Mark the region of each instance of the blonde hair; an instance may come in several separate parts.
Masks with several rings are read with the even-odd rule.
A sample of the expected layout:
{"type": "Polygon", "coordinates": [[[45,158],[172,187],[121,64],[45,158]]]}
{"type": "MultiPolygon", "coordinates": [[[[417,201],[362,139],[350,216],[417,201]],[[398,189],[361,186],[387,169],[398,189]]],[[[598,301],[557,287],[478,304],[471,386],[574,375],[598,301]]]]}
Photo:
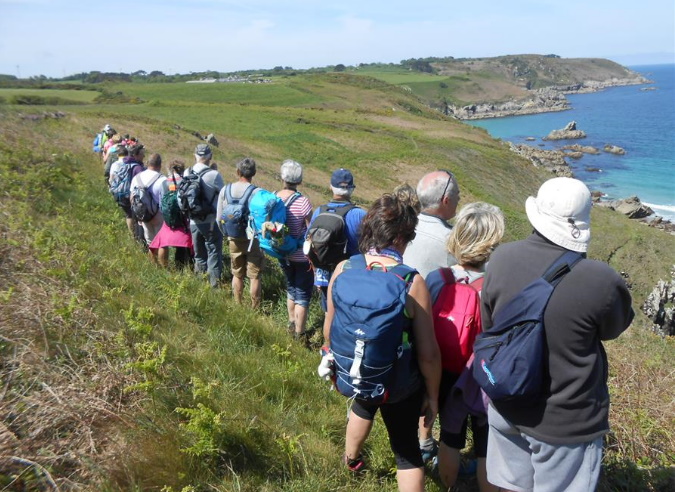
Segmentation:
{"type": "Polygon", "coordinates": [[[459,265],[468,265],[476,267],[481,267],[487,262],[492,252],[502,239],[505,227],[503,214],[498,207],[484,202],[476,202],[465,205],[457,215],[455,223],[447,242],[447,249],[456,259],[459,265]]]}

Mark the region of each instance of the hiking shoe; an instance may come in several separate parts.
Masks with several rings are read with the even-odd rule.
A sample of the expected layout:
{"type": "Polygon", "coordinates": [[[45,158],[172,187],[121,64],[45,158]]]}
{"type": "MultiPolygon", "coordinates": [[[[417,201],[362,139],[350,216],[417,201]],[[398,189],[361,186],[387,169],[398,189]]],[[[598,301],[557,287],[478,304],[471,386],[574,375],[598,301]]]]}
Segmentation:
{"type": "Polygon", "coordinates": [[[431,442],[420,447],[420,452],[421,452],[424,463],[429,463],[432,459],[436,457],[438,452],[438,443],[435,439],[431,438],[430,439],[431,442]]]}
{"type": "Polygon", "coordinates": [[[289,321],[287,327],[287,331],[289,335],[294,335],[295,333],[295,321],[289,321]]]}
{"type": "Polygon", "coordinates": [[[354,459],[349,459],[345,454],[344,458],[344,462],[350,471],[354,473],[362,473],[365,469],[365,463],[363,459],[362,455],[360,455],[354,459]]]}
{"type": "Polygon", "coordinates": [[[302,344],[305,348],[309,348],[309,339],[307,333],[308,332],[300,332],[302,333],[295,332],[293,335],[295,340],[302,344]]]}

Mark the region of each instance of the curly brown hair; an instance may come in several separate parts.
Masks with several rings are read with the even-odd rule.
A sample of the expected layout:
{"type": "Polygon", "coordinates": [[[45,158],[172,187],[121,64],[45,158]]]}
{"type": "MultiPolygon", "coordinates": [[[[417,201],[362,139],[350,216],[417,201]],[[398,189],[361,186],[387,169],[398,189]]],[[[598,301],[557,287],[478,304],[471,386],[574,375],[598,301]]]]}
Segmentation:
{"type": "Polygon", "coordinates": [[[396,243],[407,244],[415,238],[415,229],[418,221],[416,212],[413,207],[390,194],[384,194],[372,204],[361,224],[361,235],[359,243],[359,250],[364,253],[371,249],[379,251],[392,246],[396,243]]]}

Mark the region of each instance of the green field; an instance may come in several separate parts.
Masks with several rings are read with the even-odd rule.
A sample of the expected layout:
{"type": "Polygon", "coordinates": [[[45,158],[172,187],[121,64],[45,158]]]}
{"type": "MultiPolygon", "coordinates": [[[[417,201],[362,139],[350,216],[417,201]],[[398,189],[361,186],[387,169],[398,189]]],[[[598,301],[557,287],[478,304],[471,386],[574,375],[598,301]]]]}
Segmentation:
{"type": "Polygon", "coordinates": [[[8,99],[18,96],[37,96],[45,98],[57,98],[68,101],[73,101],[81,103],[92,103],[94,100],[100,93],[93,90],[71,90],[49,89],[18,89],[0,88],[0,98],[4,98],[8,99]]]}
{"type": "MultiPolygon", "coordinates": [[[[106,123],[141,140],[150,153],[160,153],[165,163],[177,157],[191,163],[198,136],[213,133],[220,143],[213,155],[226,182],[235,180],[235,162],[247,155],[259,162],[255,183],[272,190],[279,189],[278,167],[285,158],[296,158],[306,169],[301,189],[316,207],[329,199],[330,172],[347,166],[355,175],[355,201],[364,206],[404,181],[414,185],[428,171],[447,168],[455,171],[461,190],[461,206],[477,199],[500,205],[507,219],[506,241],[523,238],[532,231],[524,212],[524,200],[551,176],[515,154],[483,131],[432,111],[417,95],[385,80],[431,92],[444,80],[450,97],[454,78],[381,72],[365,77],[351,73],[277,77],[272,84],[106,84],[106,93],[121,92],[138,103],[29,106],[3,105],[0,121],[0,173],[5,184],[0,199],[0,323],[3,387],[0,415],[8,430],[3,455],[25,458],[42,466],[64,489],[74,483],[83,490],[240,491],[395,491],[394,462],[382,423],[378,420],[365,448],[369,471],[355,479],[341,465],[347,402],[316,375],[322,315],[314,299],[308,324],[317,331],[310,351],[287,337],[284,279],[273,261],[263,276],[263,307],[257,312],[232,302],[227,266],[225,286],[218,291],[190,273],[156,269],[129,235],[122,215],[103,184],[101,162],[91,151],[91,139],[106,123]],[[65,117],[24,118],[45,109],[65,112],[65,117]]],[[[589,255],[623,272],[631,285],[637,319],[620,339],[607,344],[613,405],[600,491],[670,490],[675,460],[672,369],[675,341],[654,336],[640,307],[659,279],[668,279],[675,260],[675,238],[606,209],[592,211],[593,235],[589,255]]],[[[44,489],[45,475],[12,462],[0,471],[0,484],[6,488],[20,475],[30,491],[44,489]]],[[[474,477],[459,482],[461,492],[477,490],[474,477]]],[[[429,472],[426,490],[441,491],[441,484],[429,472]]],[[[85,91],[58,91],[74,97],[85,91]]]]}

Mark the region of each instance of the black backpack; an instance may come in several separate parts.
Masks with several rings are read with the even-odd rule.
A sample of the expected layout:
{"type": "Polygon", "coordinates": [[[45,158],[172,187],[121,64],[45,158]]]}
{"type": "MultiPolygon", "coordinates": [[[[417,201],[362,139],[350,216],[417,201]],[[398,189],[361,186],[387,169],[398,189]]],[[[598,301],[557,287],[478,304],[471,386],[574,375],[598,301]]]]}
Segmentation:
{"type": "Polygon", "coordinates": [[[219,221],[223,234],[232,238],[242,238],[246,237],[246,229],[248,224],[249,212],[249,199],[257,187],[254,185],[249,185],[242,196],[236,200],[231,193],[232,184],[228,184],[225,189],[225,193],[224,197],[227,203],[222,208],[222,213],[219,221]]]}
{"type": "Polygon", "coordinates": [[[205,194],[203,184],[203,176],[212,169],[208,167],[196,174],[191,167],[189,175],[184,176],[178,187],[177,199],[179,207],[185,216],[198,221],[203,220],[210,214],[214,212],[214,208],[211,200],[207,200],[205,194]]]}
{"type": "Polygon", "coordinates": [[[159,210],[159,203],[156,202],[150,190],[161,174],[157,173],[155,177],[147,185],[143,185],[139,177],[140,186],[135,187],[131,192],[130,197],[131,208],[134,219],[144,222],[147,222],[153,219],[159,210]]]}
{"type": "Polygon", "coordinates": [[[323,205],[319,208],[319,213],[310,225],[306,237],[309,247],[305,249],[305,253],[314,267],[332,271],[339,262],[348,259],[346,226],[345,217],[350,210],[354,209],[356,205],[350,204],[336,207],[329,204],[323,205]]]}

